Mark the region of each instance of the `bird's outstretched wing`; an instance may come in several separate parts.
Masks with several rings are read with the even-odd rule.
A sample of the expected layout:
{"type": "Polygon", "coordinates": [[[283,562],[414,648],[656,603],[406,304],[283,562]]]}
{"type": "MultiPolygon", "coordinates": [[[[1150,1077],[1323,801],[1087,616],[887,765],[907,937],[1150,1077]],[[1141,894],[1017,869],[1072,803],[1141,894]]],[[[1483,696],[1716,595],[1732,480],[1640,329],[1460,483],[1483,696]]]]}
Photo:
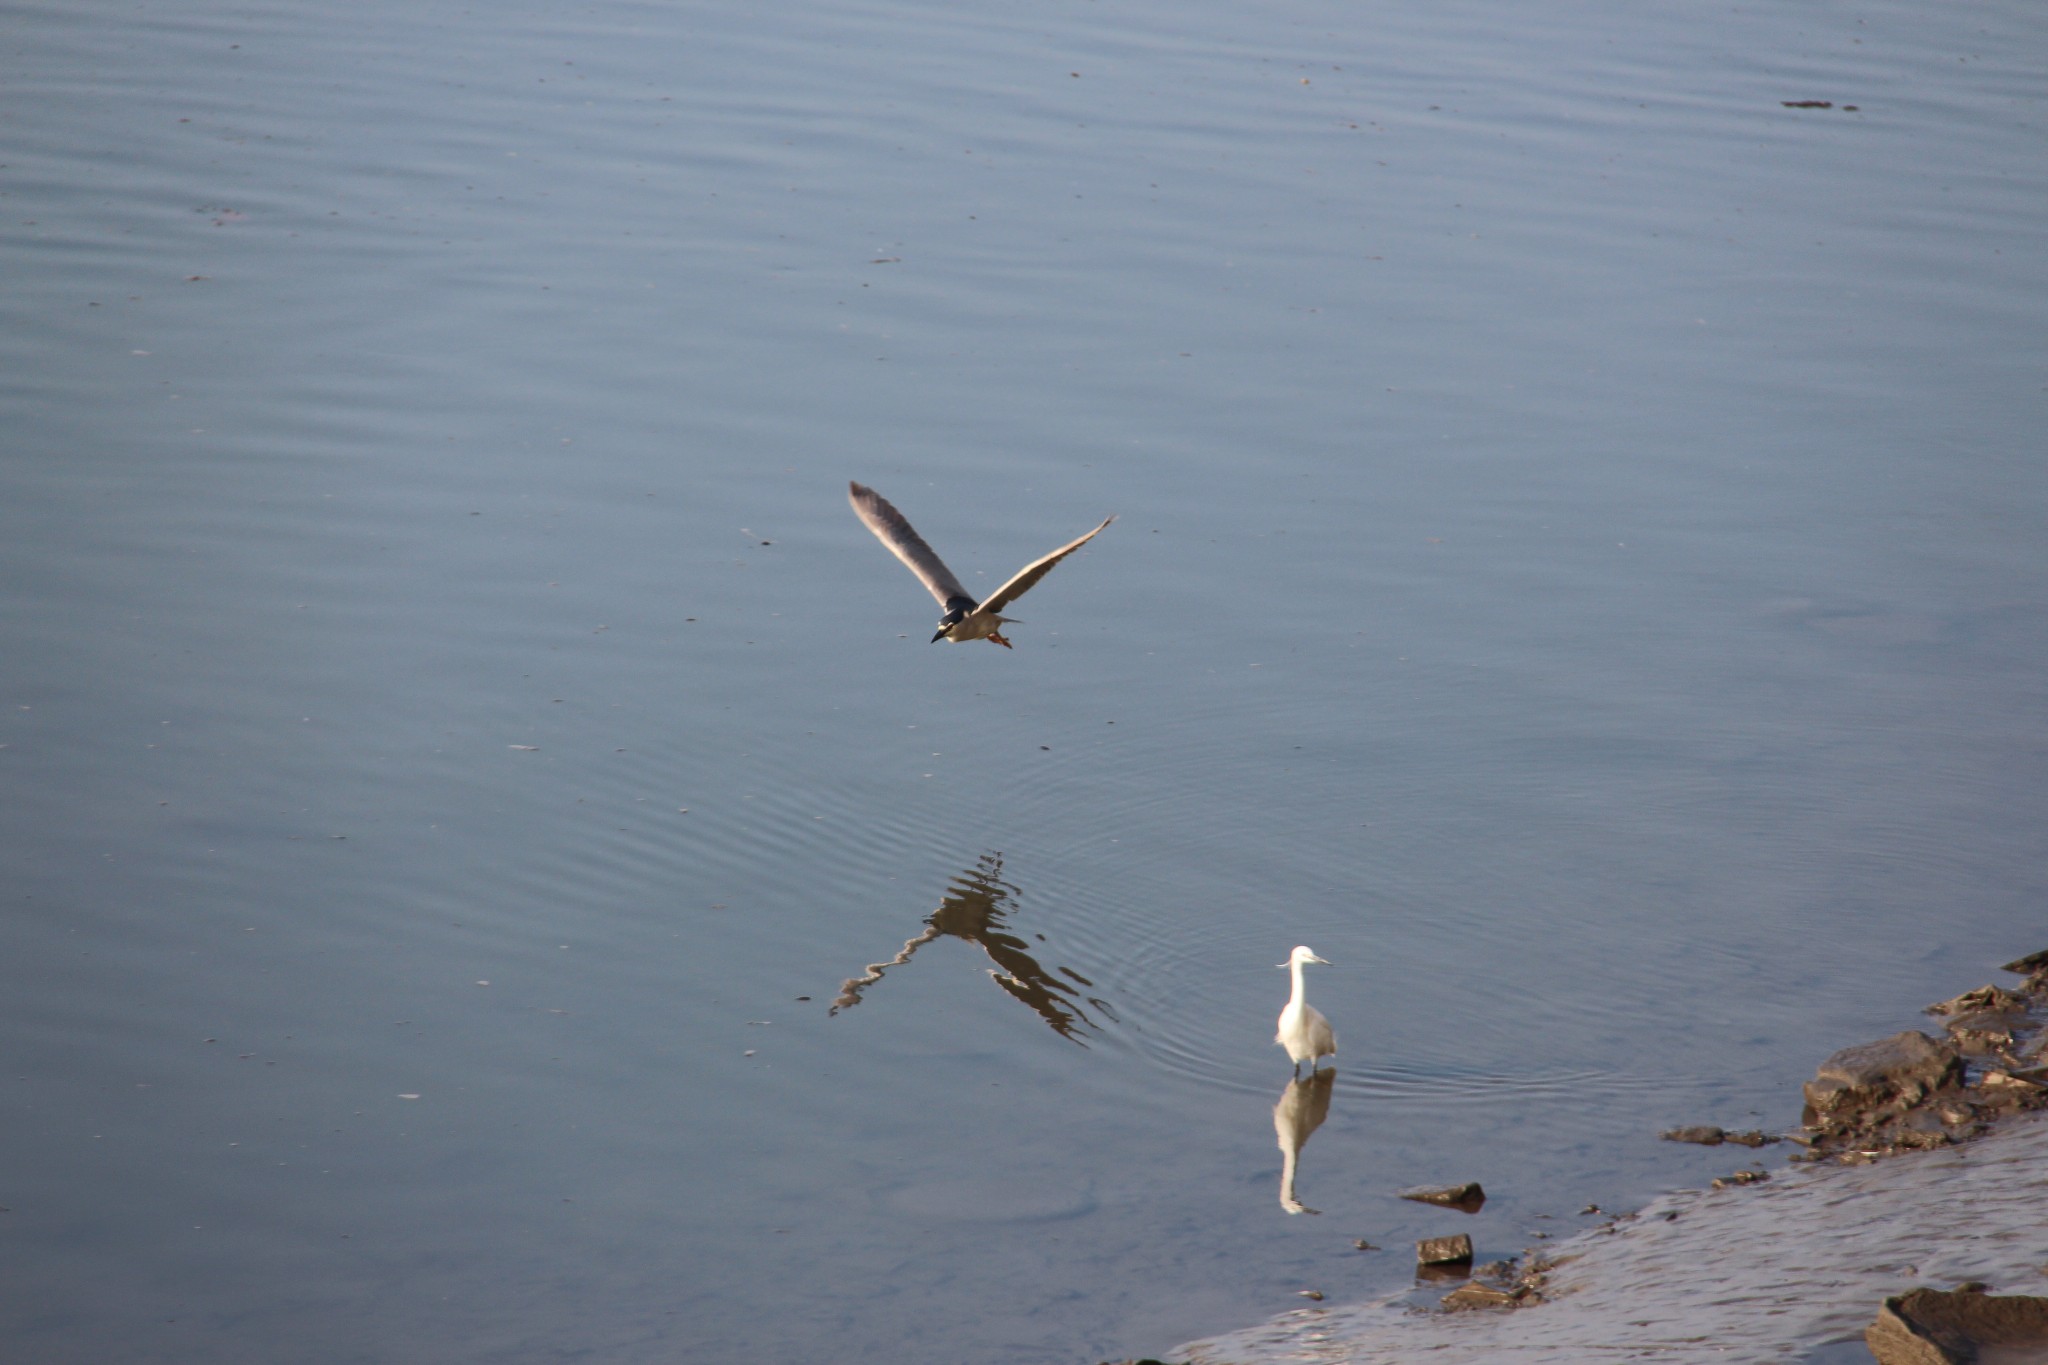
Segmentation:
{"type": "Polygon", "coordinates": [[[996,612],[1031,588],[1062,559],[1078,549],[1114,521],[1115,517],[1111,516],[1088,533],[1026,566],[980,604],[978,610],[985,613],[996,612]]]}
{"type": "Polygon", "coordinates": [[[943,607],[955,598],[972,599],[953,574],[896,508],[872,489],[855,482],[850,482],[849,500],[857,515],[889,550],[917,576],[943,607]]]}

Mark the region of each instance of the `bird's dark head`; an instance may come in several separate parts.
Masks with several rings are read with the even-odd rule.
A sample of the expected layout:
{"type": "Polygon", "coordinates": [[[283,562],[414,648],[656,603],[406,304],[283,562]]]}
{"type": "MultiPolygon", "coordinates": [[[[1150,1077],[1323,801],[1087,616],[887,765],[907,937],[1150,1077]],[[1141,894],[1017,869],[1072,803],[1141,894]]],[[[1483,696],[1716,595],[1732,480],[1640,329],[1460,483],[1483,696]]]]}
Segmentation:
{"type": "Polygon", "coordinates": [[[955,597],[946,602],[947,610],[939,620],[937,630],[931,641],[936,642],[947,637],[951,631],[973,611],[977,605],[971,598],[955,597]]]}

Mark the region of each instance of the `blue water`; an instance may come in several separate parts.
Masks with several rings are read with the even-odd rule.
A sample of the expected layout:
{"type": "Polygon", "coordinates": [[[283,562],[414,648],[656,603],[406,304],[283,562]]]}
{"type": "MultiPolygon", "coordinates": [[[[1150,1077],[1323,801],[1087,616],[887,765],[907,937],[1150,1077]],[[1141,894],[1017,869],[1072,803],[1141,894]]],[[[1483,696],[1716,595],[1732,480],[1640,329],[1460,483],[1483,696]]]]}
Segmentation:
{"type": "Polygon", "coordinates": [[[2041,947],[2048,614],[2044,17],[2021,4],[1644,12],[1639,6],[811,5],[67,4],[16,5],[0,49],[0,843],[9,913],[0,918],[0,1345],[35,1361],[1082,1360],[1145,1354],[1299,1305],[1297,1289],[1364,1297],[1408,1278],[1407,1239],[1470,1230],[1488,1256],[1730,1163],[1653,1137],[1672,1122],[1790,1125],[1811,1066],[2041,947]],[[1119,520],[1015,606],[1014,649],[926,643],[938,608],[849,512],[849,478],[893,499],[976,592],[1115,512],[1119,520]],[[1300,1218],[1278,1203],[1281,962],[1297,942],[1334,961],[1309,983],[1342,1042],[1331,1114],[1300,1155],[1300,1218]],[[1395,1200],[1404,1185],[1479,1178],[1492,1198],[1472,1220],[1395,1200]]]}

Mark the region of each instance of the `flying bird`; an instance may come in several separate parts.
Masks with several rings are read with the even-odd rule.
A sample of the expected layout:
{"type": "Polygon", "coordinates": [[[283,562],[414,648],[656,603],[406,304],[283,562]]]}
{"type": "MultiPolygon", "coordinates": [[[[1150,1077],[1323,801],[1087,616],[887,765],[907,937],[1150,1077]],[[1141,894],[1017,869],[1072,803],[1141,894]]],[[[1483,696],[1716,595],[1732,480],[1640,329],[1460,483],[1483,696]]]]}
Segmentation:
{"type": "Polygon", "coordinates": [[[1058,562],[1081,547],[1116,519],[1112,515],[1091,531],[1022,568],[984,601],[977,602],[896,508],[869,487],[851,481],[849,498],[854,511],[884,545],[917,576],[945,610],[931,642],[943,639],[958,642],[985,639],[1009,649],[1012,643],[1001,634],[1001,627],[1012,619],[999,615],[1001,609],[1033,587],[1058,562]]]}
{"type": "Polygon", "coordinates": [[[1286,1048],[1298,1076],[1300,1061],[1310,1061],[1313,1075],[1322,1056],[1334,1056],[1337,1050],[1334,1030],[1325,1016],[1305,1001],[1303,966],[1309,963],[1331,965],[1306,946],[1297,946],[1292,951],[1288,962],[1276,965],[1290,970],[1292,987],[1288,1002],[1279,1016],[1275,1043],[1286,1048]]]}

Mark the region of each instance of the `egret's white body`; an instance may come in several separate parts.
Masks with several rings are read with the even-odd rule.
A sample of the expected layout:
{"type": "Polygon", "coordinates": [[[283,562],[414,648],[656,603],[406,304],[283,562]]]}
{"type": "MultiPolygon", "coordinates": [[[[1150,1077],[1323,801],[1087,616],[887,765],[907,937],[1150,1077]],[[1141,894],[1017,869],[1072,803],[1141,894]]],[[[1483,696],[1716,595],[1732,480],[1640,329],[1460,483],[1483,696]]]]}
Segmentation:
{"type": "Polygon", "coordinates": [[[1309,1061],[1313,1073],[1322,1057],[1335,1055],[1337,1049],[1334,1030],[1323,1014],[1306,1003],[1303,975],[1303,965],[1311,963],[1331,965],[1306,946],[1296,946],[1287,963],[1277,964],[1291,971],[1291,995],[1279,1018],[1275,1042],[1285,1048],[1294,1064],[1296,1075],[1301,1061],[1309,1061]]]}
{"type": "Polygon", "coordinates": [[[898,510],[870,488],[851,481],[848,497],[855,512],[884,545],[917,576],[945,610],[932,641],[966,642],[983,638],[1009,649],[1012,645],[1001,633],[1001,627],[1013,619],[1000,615],[1001,609],[1035,585],[1057,563],[1080,548],[1114,520],[1112,516],[1086,534],[1023,567],[985,600],[977,602],[898,510]]]}

